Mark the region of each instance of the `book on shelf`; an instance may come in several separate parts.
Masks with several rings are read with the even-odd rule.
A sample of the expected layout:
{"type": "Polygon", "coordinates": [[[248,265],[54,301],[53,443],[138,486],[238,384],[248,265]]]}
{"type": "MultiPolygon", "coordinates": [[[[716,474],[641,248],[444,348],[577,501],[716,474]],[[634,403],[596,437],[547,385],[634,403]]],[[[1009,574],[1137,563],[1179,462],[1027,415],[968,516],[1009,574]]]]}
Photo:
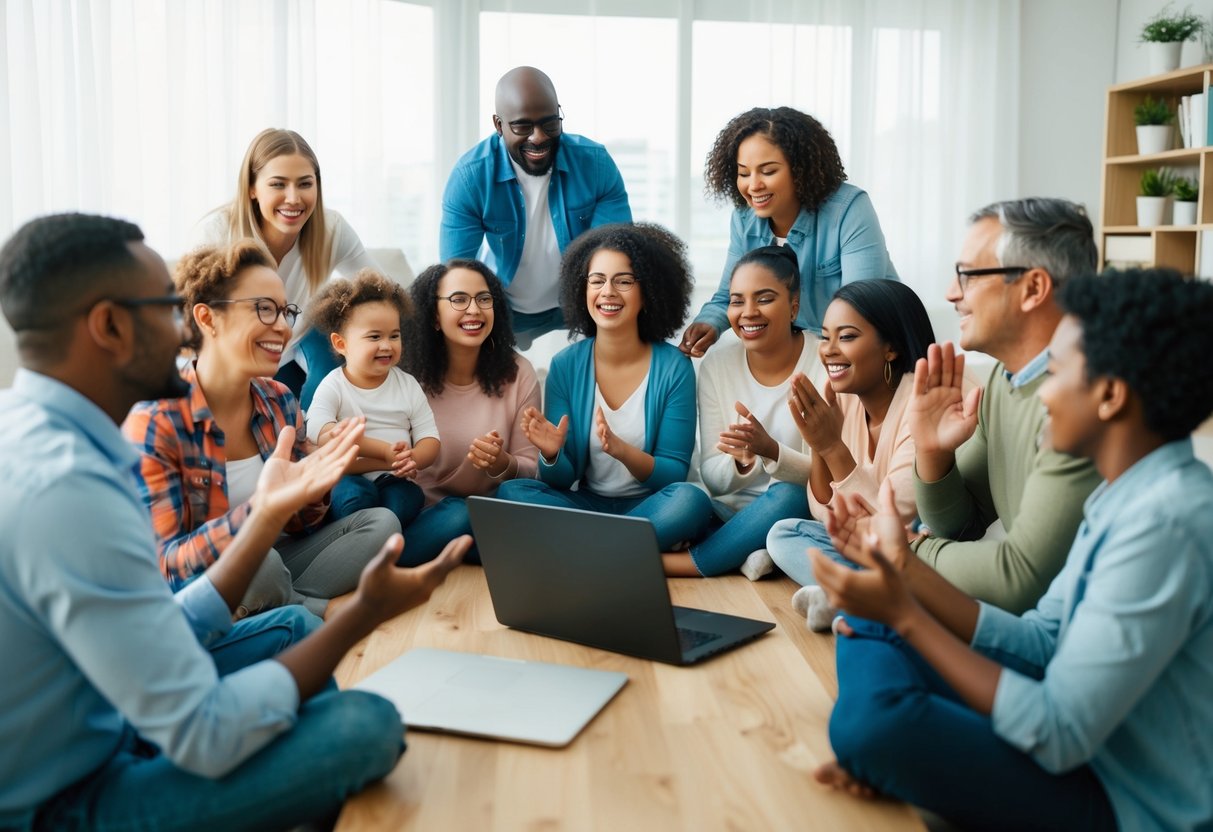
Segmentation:
{"type": "Polygon", "coordinates": [[[1207,133],[1206,93],[1197,93],[1190,96],[1189,127],[1190,147],[1202,147],[1208,144],[1207,133]]]}
{"type": "Polygon", "coordinates": [[[1190,104],[1190,96],[1185,95],[1181,97],[1176,115],[1176,120],[1181,140],[1181,146],[1186,149],[1191,147],[1190,104]]]}

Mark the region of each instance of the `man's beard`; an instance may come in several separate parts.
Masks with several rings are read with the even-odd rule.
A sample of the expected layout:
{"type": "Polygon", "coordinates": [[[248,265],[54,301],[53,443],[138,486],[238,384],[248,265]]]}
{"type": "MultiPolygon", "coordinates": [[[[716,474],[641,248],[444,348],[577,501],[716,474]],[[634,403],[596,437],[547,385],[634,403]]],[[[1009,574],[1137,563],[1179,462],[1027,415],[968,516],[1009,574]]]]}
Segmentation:
{"type": "Polygon", "coordinates": [[[527,141],[517,147],[517,155],[515,159],[527,174],[534,176],[543,176],[552,168],[559,150],[560,140],[560,135],[556,135],[538,146],[527,141]],[[534,149],[550,148],[547,158],[541,162],[532,161],[526,157],[524,151],[528,149],[534,149]]]}

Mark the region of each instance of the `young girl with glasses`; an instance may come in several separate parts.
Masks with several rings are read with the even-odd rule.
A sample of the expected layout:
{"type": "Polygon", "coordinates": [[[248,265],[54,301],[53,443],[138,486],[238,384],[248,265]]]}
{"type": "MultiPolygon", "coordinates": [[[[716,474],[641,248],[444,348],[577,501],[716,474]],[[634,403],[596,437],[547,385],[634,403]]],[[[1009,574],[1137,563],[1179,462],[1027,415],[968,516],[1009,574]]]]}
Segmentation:
{"type": "MultiPolygon", "coordinates": [[[[238,170],[236,194],[231,202],[203,217],[195,230],[196,245],[219,245],[242,239],[257,240],[273,258],[275,269],[285,283],[287,301],[306,313],[313,297],[332,274],[349,277],[361,269],[377,267],[356,234],[340,214],[324,207],[320,167],[315,153],[297,132],[269,127],[253,138],[238,170]]],[[[282,353],[277,379],[288,385],[307,410],[317,385],[337,364],[326,337],[311,330],[305,318],[282,353]]]]}
{"type": "MultiPolygon", "coordinates": [[[[409,287],[415,312],[406,325],[404,366],[419,380],[442,431],[443,441],[437,461],[418,475],[417,482],[424,490],[426,507],[405,530],[406,544],[400,562],[408,566],[432,560],[451,539],[472,532],[465,502],[468,496],[493,496],[504,481],[535,477],[538,452],[519,426],[522,412],[540,405],[539,383],[531,363],[515,352],[513,331],[503,288],[496,276],[483,262],[456,259],[426,268],[409,287]]],[[[478,563],[478,551],[473,547],[465,559],[478,563]]]]}
{"type": "MultiPolygon", "coordinates": [[[[290,339],[297,310],[288,303],[285,287],[270,256],[255,241],[243,240],[230,245],[198,249],[181,259],[173,278],[188,313],[196,357],[182,372],[190,391],[182,397],[141,402],[133,408],[122,426],[126,437],[143,452],[138,473],[140,491],[150,511],[163,573],[176,591],[203,573],[224,551],[253,511],[251,499],[262,475],[274,475],[270,461],[280,433],[289,426],[297,432],[290,458],[296,462],[308,454],[302,414],[295,396],[272,376],[290,339]]],[[[329,599],[353,590],[363,569],[400,523],[385,509],[364,510],[336,520],[329,516],[329,494],[319,494],[285,524],[284,534],[269,551],[236,611],[239,617],[286,604],[300,603],[318,615],[324,615],[329,599]]]]}
{"type": "Polygon", "coordinates": [[[696,415],[695,376],[689,360],[665,341],[682,325],[693,285],[682,242],[660,226],[619,224],[592,229],[574,241],[565,254],[561,268],[561,303],[571,334],[587,336],[554,356],[547,380],[544,413],[529,407],[522,416],[521,427],[540,452],[539,480],[515,480],[501,486],[499,498],[648,518],[663,550],[700,537],[712,511],[704,491],[683,488],[693,450],[696,415]]]}
{"type": "Polygon", "coordinates": [[[374,270],[362,270],[351,280],[331,280],[313,299],[310,317],[314,330],[327,336],[334,352],[345,360],[319,383],[307,417],[309,439],[321,446],[329,441],[340,422],[351,417],[367,419],[358,457],[333,491],[333,514],[339,518],[378,505],[392,510],[404,528],[420,513],[425,498],[415,481],[418,474],[437,459],[440,448],[439,433],[431,409],[417,380],[397,366],[401,358],[402,326],[410,311],[405,288],[374,270]]]}

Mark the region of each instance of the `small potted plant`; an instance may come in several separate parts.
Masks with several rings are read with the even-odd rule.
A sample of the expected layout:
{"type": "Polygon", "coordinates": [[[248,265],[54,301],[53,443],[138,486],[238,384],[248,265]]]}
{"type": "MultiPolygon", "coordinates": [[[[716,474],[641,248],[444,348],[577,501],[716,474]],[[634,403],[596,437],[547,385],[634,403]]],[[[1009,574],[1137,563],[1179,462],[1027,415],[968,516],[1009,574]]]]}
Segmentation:
{"type": "Polygon", "coordinates": [[[1175,180],[1173,191],[1175,201],[1173,205],[1173,225],[1196,225],[1197,201],[1199,194],[1199,188],[1194,181],[1184,177],[1180,177],[1175,180]]]}
{"type": "Polygon", "coordinates": [[[1174,114],[1164,99],[1155,99],[1147,94],[1143,102],[1134,107],[1138,152],[1143,155],[1164,152],[1172,147],[1172,135],[1174,114]]]}
{"type": "Polygon", "coordinates": [[[1143,172],[1140,181],[1141,194],[1136,198],[1137,223],[1139,227],[1148,228],[1165,224],[1169,199],[1174,190],[1175,180],[1174,174],[1166,168],[1155,169],[1151,168],[1143,172]]]}
{"type": "Polygon", "coordinates": [[[1146,43],[1149,51],[1150,69],[1151,74],[1160,74],[1178,69],[1183,42],[1196,38],[1204,30],[1206,23],[1204,19],[1192,12],[1190,6],[1181,12],[1174,12],[1169,3],[1146,23],[1141,34],[1141,42],[1146,43]]]}

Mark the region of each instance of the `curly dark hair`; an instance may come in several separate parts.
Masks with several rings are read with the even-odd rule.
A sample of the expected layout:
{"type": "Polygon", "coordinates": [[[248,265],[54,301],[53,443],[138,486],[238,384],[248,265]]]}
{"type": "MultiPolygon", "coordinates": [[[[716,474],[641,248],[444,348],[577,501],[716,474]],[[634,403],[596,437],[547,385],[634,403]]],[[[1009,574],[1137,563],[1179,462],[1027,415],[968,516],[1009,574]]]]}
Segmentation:
{"type": "Polygon", "coordinates": [[[833,300],[843,300],[875,328],[880,337],[898,354],[890,363],[892,372],[899,378],[906,373],[913,373],[917,360],[926,356],[928,346],[936,341],[926,308],[916,292],[908,286],[897,281],[884,279],[873,279],[856,281],[842,286],[834,293],[833,300]]]}
{"type": "Polygon", "coordinates": [[[196,349],[202,345],[202,331],[188,312],[196,304],[230,299],[237,275],[247,267],[262,266],[276,271],[276,263],[258,241],[245,238],[223,245],[203,246],[188,253],[179,260],[173,276],[174,284],[184,299],[191,336],[186,346],[196,349]]]}
{"type": "Polygon", "coordinates": [[[1077,318],[1082,330],[1082,349],[1086,360],[1088,380],[1103,376],[1121,378],[1139,398],[1147,428],[1168,442],[1189,436],[1213,411],[1213,384],[1208,383],[1208,358],[1213,352],[1213,284],[1194,279],[1186,279],[1172,269],[1135,269],[1074,277],[1061,286],[1059,301],[1065,312],[1077,318]],[[1160,371],[1160,360],[1165,359],[1165,371],[1160,371]]]}
{"type": "Polygon", "coordinates": [[[442,278],[452,269],[469,269],[483,277],[493,298],[494,320],[490,336],[482,343],[474,372],[482,390],[488,396],[501,397],[505,386],[515,381],[518,371],[517,356],[514,350],[515,340],[503,286],[493,271],[480,261],[456,258],[427,268],[415,279],[410,289],[415,312],[404,328],[404,352],[401,364],[405,370],[416,378],[427,395],[434,396],[442,393],[449,361],[445,336],[436,326],[438,286],[442,278]]]}
{"type": "Polygon", "coordinates": [[[307,315],[309,323],[319,332],[328,335],[334,332],[340,333],[348,321],[353,310],[364,303],[385,302],[396,308],[402,327],[411,314],[412,307],[406,290],[400,284],[373,268],[364,268],[349,279],[337,279],[327,282],[310,302],[307,315]]]}
{"type": "Polygon", "coordinates": [[[847,178],[838,150],[827,129],[813,117],[790,107],[754,108],[731,119],[717,136],[707,157],[704,170],[705,194],[718,202],[728,201],[738,208],[745,208],[748,203],[737,187],[737,155],[740,144],[752,135],[760,134],[779,147],[788,160],[799,202],[808,210],[816,210],[847,178]]]}
{"type": "Polygon", "coordinates": [[[643,305],[638,318],[639,338],[646,343],[655,343],[671,338],[678,330],[687,316],[693,284],[692,273],[685,254],[685,244],[675,235],[660,225],[645,223],[621,223],[600,226],[585,232],[570,244],[562,259],[560,274],[560,300],[564,319],[569,328],[571,341],[578,333],[592,338],[596,333],[596,326],[589,312],[586,300],[589,265],[594,253],[603,249],[618,252],[628,257],[640,289],[643,305]]]}

